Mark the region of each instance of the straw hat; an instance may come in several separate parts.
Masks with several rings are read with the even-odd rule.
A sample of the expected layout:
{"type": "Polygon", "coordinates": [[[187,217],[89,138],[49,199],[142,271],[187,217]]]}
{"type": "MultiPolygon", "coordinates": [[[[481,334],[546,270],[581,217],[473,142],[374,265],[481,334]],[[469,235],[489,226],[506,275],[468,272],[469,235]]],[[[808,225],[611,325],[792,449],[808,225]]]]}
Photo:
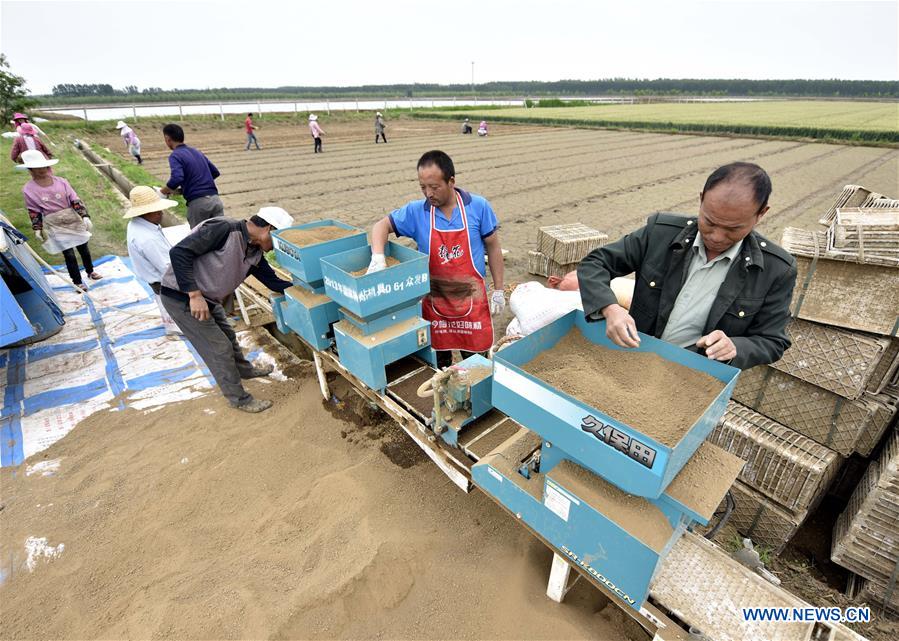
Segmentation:
{"type": "Polygon", "coordinates": [[[131,206],[125,213],[123,218],[127,219],[161,211],[177,206],[177,202],[172,200],[161,198],[157,192],[152,188],[148,186],[136,186],[131,191],[129,195],[131,206]]]}
{"type": "Polygon", "coordinates": [[[381,118],[382,114],[381,112],[377,112],[376,114],[379,118],[380,116],[381,118]]]}
{"type": "Polygon", "coordinates": [[[308,121],[317,121],[317,115],[313,114],[310,114],[308,119],[310,120],[308,121]]]}
{"type": "Polygon", "coordinates": [[[255,215],[262,219],[277,229],[283,229],[292,226],[294,223],[293,217],[283,208],[275,206],[266,206],[260,208],[255,215]]]}
{"type": "Polygon", "coordinates": [[[126,127],[127,126],[125,122],[120,120],[121,121],[118,121],[115,128],[117,129],[121,129],[126,127]]]}
{"type": "Polygon", "coordinates": [[[20,170],[49,167],[59,163],[58,159],[47,159],[41,151],[34,149],[36,150],[27,150],[21,153],[22,165],[16,165],[16,169],[20,170]]]}

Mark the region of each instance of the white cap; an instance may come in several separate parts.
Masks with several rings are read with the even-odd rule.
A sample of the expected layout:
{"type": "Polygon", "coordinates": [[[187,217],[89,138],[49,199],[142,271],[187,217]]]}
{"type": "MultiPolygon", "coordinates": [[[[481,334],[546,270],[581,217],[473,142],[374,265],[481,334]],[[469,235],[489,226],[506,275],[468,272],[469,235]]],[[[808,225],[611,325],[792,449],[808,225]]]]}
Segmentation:
{"type": "Polygon", "coordinates": [[[41,151],[36,149],[34,150],[27,150],[21,153],[22,165],[16,165],[16,169],[22,170],[24,169],[50,167],[58,163],[58,159],[47,159],[41,151]]]}
{"type": "Polygon", "coordinates": [[[317,116],[314,114],[310,114],[308,118],[310,122],[311,121],[315,121],[317,120],[317,116]]]}
{"type": "Polygon", "coordinates": [[[380,117],[381,116],[382,116],[381,112],[377,112],[376,115],[380,117]]]}
{"type": "Polygon", "coordinates": [[[117,129],[121,129],[126,127],[127,126],[125,122],[120,120],[121,121],[118,121],[115,128],[117,129]]]}
{"type": "Polygon", "coordinates": [[[255,214],[277,229],[283,229],[292,226],[294,223],[293,217],[287,211],[280,207],[274,206],[260,207],[260,210],[255,214]]]}

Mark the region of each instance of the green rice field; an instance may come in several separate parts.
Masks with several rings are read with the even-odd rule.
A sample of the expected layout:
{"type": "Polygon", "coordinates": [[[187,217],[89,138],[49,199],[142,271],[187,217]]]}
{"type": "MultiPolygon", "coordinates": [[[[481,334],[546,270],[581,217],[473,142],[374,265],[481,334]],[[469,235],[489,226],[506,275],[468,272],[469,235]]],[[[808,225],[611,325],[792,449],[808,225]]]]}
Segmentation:
{"type": "Polygon", "coordinates": [[[619,104],[591,106],[512,108],[494,109],[477,112],[436,112],[442,117],[460,118],[460,115],[497,121],[629,128],[800,137],[880,143],[899,143],[899,102],[817,101],[782,101],[699,103],[619,104]]]}

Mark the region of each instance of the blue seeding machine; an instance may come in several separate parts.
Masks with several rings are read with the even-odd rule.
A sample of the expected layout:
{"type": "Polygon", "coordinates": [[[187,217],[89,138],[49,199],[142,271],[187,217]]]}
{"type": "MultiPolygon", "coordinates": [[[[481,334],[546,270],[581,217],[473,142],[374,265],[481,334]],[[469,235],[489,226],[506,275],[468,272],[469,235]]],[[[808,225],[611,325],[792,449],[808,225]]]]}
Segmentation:
{"type": "Polygon", "coordinates": [[[722,416],[740,371],[642,334],[640,350],[709,375],[721,382],[722,390],[674,444],[663,443],[603,413],[603,390],[597,388],[595,402],[581,402],[524,370],[526,364],[574,330],[596,345],[619,350],[605,338],[604,322],[586,323],[581,312],[574,312],[487,357],[475,355],[443,371],[436,369],[427,322],[421,318],[421,300],[429,291],[428,256],[391,241],[387,246],[388,268],[366,276],[371,253],[363,232],[337,221],[323,220],[274,233],[277,260],[290,272],[296,285],[274,300],[273,310],[279,329],[296,333],[313,351],[323,395],[330,398],[324,368],[332,369],[349,380],[358,392],[387,411],[453,482],[466,492],[477,486],[555,552],[548,594],[561,601],[572,567],[658,638],[686,638],[684,631],[650,600],[651,585],[667,555],[696,524],[707,525],[744,464],[742,460],[703,441],[722,416]],[[289,240],[292,229],[340,228],[348,235],[303,246],[289,240]]]}

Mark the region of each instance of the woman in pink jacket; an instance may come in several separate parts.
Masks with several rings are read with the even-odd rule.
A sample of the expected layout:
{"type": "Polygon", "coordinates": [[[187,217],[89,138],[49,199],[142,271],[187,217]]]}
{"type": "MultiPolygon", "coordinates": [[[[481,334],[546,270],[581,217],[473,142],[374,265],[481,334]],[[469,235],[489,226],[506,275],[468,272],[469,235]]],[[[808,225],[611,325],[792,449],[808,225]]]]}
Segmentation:
{"type": "Polygon", "coordinates": [[[309,128],[314,141],[314,153],[318,153],[322,152],[322,143],[321,136],[326,133],[324,131],[317,122],[317,116],[314,114],[309,114],[309,128]]]}
{"type": "Polygon", "coordinates": [[[20,164],[23,151],[34,150],[40,151],[46,159],[51,159],[53,155],[43,142],[37,137],[37,133],[34,127],[28,123],[24,123],[18,127],[19,135],[15,138],[11,149],[10,156],[13,162],[20,164]]]}
{"type": "Polygon", "coordinates": [[[31,175],[31,180],[25,184],[22,190],[26,208],[32,221],[32,227],[37,238],[42,241],[44,250],[52,254],[62,253],[73,284],[82,290],[86,290],[75,255],[76,248],[82,260],[85,271],[91,280],[98,280],[103,277],[95,271],[88,245],[93,225],[86,208],[67,180],[52,174],[49,168],[59,161],[44,158],[38,150],[27,150],[22,153],[22,163],[16,169],[27,169],[31,175]]]}

